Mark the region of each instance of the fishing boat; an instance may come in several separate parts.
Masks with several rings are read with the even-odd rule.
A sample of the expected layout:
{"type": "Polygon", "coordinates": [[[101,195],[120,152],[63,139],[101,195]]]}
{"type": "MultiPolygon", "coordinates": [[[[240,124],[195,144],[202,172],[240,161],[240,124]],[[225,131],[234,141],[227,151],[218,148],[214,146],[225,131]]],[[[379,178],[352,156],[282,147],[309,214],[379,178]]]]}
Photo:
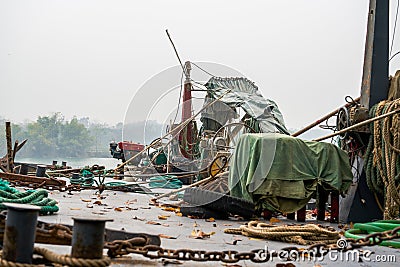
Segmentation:
{"type": "MultiPolygon", "coordinates": [[[[190,74],[191,61],[182,65],[182,71],[186,78],[182,93],[182,121],[168,129],[164,136],[146,145],[123,142],[110,144],[112,154],[124,161],[111,173],[97,172],[90,177],[98,176],[97,186],[54,187],[51,196],[59,206],[59,211],[50,210],[51,216],[41,216],[38,225],[35,220],[21,219],[22,214],[12,214],[22,210],[31,215],[46,211],[24,206],[9,205],[7,219],[4,223],[4,245],[1,263],[5,266],[12,266],[10,262],[17,261],[30,264],[34,253],[39,263],[79,266],[117,266],[178,264],[186,266],[243,264],[250,266],[265,264],[276,266],[333,266],[341,263],[347,266],[376,266],[383,262],[388,266],[397,266],[400,257],[398,179],[400,116],[399,87],[400,73],[388,80],[388,23],[389,1],[370,0],[361,95],[296,133],[290,133],[285,125],[282,114],[275,102],[262,97],[255,83],[243,77],[211,77],[202,86],[206,95],[202,108],[193,114],[191,103],[193,86],[190,74]],[[338,117],[333,133],[311,141],[301,140],[298,136],[333,116],[338,117]],[[185,169],[194,179],[183,187],[175,188],[173,167],[185,169]],[[9,245],[17,239],[16,233],[24,233],[26,247],[9,245]],[[116,191],[122,187],[133,186],[146,188],[137,193],[116,191]],[[117,183],[113,177],[122,170],[121,176],[133,178],[128,182],[117,183]],[[335,136],[341,136],[338,144],[319,142],[335,136]],[[310,199],[317,199],[316,210],[307,209],[310,199]],[[144,177],[144,171],[153,166],[158,172],[144,177]],[[38,236],[30,235],[31,243],[27,244],[28,228],[38,236]],[[141,160],[146,158],[150,164],[140,167],[141,160]],[[201,127],[193,119],[201,116],[201,127]],[[19,221],[24,221],[24,227],[17,227],[19,221]],[[44,248],[32,248],[42,242],[44,248]],[[134,168],[124,168],[133,162],[134,168]],[[17,258],[20,252],[25,258],[17,258]]],[[[55,176],[51,179],[71,183],[70,177],[55,176]]],[[[31,193],[19,193],[3,185],[5,189],[20,195],[31,193]]]]}

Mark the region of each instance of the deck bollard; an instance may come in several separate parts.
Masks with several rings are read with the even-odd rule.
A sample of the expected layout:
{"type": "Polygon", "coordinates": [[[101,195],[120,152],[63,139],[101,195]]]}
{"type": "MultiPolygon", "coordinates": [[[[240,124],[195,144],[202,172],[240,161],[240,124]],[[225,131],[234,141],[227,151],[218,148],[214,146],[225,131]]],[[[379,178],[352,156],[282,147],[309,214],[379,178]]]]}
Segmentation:
{"type": "Polygon", "coordinates": [[[70,179],[70,183],[73,184],[79,184],[83,181],[82,180],[80,176],[80,173],[72,173],[72,175],[70,179]]]}
{"type": "Polygon", "coordinates": [[[20,167],[19,174],[26,175],[28,174],[28,165],[26,164],[21,164],[20,167]]]}
{"type": "Polygon", "coordinates": [[[45,165],[37,165],[36,173],[36,177],[45,177],[46,170],[47,166],[45,165]]]}
{"type": "Polygon", "coordinates": [[[96,259],[101,259],[103,255],[105,224],[108,221],[113,221],[113,219],[98,218],[88,217],[73,217],[74,223],[73,230],[72,243],[72,247],[71,256],[75,258],[96,259]]]}
{"type": "Polygon", "coordinates": [[[40,208],[41,207],[27,204],[7,203],[3,203],[7,208],[7,217],[5,227],[3,243],[3,249],[2,256],[5,260],[14,262],[31,264],[35,239],[37,220],[40,208]]]}

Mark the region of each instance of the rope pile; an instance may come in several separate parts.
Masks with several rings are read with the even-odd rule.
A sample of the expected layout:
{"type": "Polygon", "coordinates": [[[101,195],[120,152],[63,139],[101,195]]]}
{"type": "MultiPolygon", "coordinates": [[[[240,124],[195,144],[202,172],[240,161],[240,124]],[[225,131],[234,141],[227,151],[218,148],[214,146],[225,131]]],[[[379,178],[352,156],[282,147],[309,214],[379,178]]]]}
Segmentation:
{"type": "Polygon", "coordinates": [[[0,210],[4,210],[8,208],[2,203],[14,203],[29,204],[33,205],[40,206],[41,210],[38,212],[42,215],[46,215],[51,214],[58,211],[59,209],[55,200],[48,198],[48,191],[43,189],[37,190],[30,190],[23,192],[9,186],[8,182],[4,181],[0,179],[0,210]]]}
{"type": "MultiPolygon", "coordinates": [[[[376,194],[384,197],[385,201],[383,209],[385,220],[395,219],[399,217],[400,199],[400,160],[399,156],[400,150],[400,114],[398,113],[379,121],[376,121],[370,126],[371,134],[367,150],[365,156],[365,164],[368,187],[376,194]]],[[[374,117],[400,109],[400,99],[392,101],[383,101],[371,108],[370,113],[370,117],[374,117]]]]}
{"type": "MultiPolygon", "coordinates": [[[[110,265],[111,261],[109,257],[104,257],[101,259],[92,259],[74,258],[68,255],[63,255],[57,254],[45,248],[35,247],[34,249],[34,253],[40,255],[44,258],[50,262],[55,264],[54,266],[60,265],[61,266],[87,267],[105,267],[110,265]]],[[[46,266],[41,264],[41,265],[21,263],[14,262],[6,260],[0,257],[0,266],[5,267],[27,267],[42,266],[46,266]]]]}
{"type": "Polygon", "coordinates": [[[158,188],[173,189],[177,189],[182,187],[183,182],[176,177],[178,176],[170,175],[165,175],[163,176],[158,176],[150,178],[149,185],[150,188],[158,188]]]}
{"type": "Polygon", "coordinates": [[[240,234],[246,236],[284,242],[295,243],[301,245],[310,245],[318,243],[331,244],[336,243],[340,237],[339,232],[332,229],[322,227],[315,224],[295,225],[273,225],[256,221],[250,221],[247,225],[243,225],[238,228],[229,228],[224,230],[224,233],[233,234],[240,234]]]}

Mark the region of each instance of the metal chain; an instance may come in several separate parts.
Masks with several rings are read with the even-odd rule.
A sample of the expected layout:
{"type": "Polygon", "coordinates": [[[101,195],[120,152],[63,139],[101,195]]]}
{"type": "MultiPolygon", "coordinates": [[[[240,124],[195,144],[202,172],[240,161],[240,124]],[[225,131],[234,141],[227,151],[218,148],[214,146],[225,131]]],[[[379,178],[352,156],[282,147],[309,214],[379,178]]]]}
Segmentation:
{"type": "MultiPolygon", "coordinates": [[[[159,259],[163,258],[168,259],[186,261],[196,261],[200,262],[207,261],[219,261],[230,264],[238,262],[242,260],[250,260],[256,263],[264,263],[270,261],[272,257],[277,257],[280,252],[265,253],[264,249],[251,250],[250,252],[240,252],[232,250],[222,251],[211,251],[184,249],[165,249],[159,246],[151,245],[139,246],[129,241],[114,241],[113,244],[105,247],[109,249],[107,254],[111,257],[126,255],[131,253],[138,254],[151,259],[159,259]]],[[[373,246],[378,245],[384,241],[400,238],[400,227],[383,232],[373,233],[368,235],[361,239],[347,239],[347,247],[341,247],[336,244],[328,244],[320,243],[309,246],[306,250],[315,252],[315,256],[320,256],[325,254],[329,251],[347,251],[360,248],[366,246],[373,246]]],[[[289,252],[295,251],[300,252],[305,249],[294,247],[287,247],[280,250],[285,253],[290,261],[289,255],[293,255],[289,252]]]]}

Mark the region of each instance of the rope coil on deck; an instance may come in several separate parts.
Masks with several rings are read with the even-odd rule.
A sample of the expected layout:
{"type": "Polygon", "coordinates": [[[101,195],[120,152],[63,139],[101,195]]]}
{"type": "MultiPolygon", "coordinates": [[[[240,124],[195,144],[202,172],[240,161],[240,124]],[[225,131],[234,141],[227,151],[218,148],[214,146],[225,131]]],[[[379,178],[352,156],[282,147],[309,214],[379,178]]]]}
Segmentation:
{"type": "MultiPolygon", "coordinates": [[[[368,187],[375,193],[385,197],[384,210],[384,219],[393,219],[399,217],[400,199],[400,159],[399,155],[400,151],[400,114],[397,113],[380,121],[375,121],[370,127],[371,135],[365,157],[366,174],[368,187]]],[[[391,112],[400,108],[400,99],[392,101],[383,101],[371,108],[370,113],[370,117],[374,117],[391,112]]]]}
{"type": "Polygon", "coordinates": [[[224,230],[224,233],[233,234],[240,234],[246,236],[286,242],[295,243],[302,245],[308,245],[318,243],[323,243],[328,244],[335,243],[340,237],[339,232],[329,230],[314,224],[298,225],[280,225],[278,226],[259,222],[255,221],[250,221],[247,225],[243,225],[238,228],[229,228],[224,230]]]}
{"type": "Polygon", "coordinates": [[[58,211],[59,209],[57,205],[56,206],[57,202],[53,199],[48,198],[48,191],[43,189],[35,190],[30,190],[23,192],[9,186],[9,183],[0,179],[0,210],[4,210],[7,208],[1,203],[14,203],[29,204],[39,206],[41,209],[39,214],[44,215],[51,214],[58,211]]]}
{"type": "MultiPolygon", "coordinates": [[[[103,257],[102,259],[92,259],[74,258],[68,255],[61,255],[44,248],[38,247],[34,247],[34,253],[42,256],[51,263],[58,264],[62,266],[85,267],[105,267],[111,265],[111,259],[107,257],[103,257]]],[[[33,264],[19,263],[5,260],[0,255],[0,266],[5,267],[31,267],[46,266],[43,264],[33,264]]]]}

